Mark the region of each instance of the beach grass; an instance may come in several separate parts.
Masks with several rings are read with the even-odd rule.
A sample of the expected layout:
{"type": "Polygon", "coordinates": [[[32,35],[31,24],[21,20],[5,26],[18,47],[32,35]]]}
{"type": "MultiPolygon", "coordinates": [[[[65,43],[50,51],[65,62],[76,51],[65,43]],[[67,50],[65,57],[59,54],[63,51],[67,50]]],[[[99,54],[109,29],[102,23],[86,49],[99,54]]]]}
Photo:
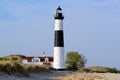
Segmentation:
{"type": "Polygon", "coordinates": [[[29,76],[29,73],[39,73],[48,72],[49,70],[49,68],[44,66],[32,64],[22,64],[22,59],[25,57],[21,55],[9,55],[11,56],[1,57],[0,58],[0,73],[3,73],[9,75],[19,76],[23,77],[21,76],[25,77],[29,76]]]}

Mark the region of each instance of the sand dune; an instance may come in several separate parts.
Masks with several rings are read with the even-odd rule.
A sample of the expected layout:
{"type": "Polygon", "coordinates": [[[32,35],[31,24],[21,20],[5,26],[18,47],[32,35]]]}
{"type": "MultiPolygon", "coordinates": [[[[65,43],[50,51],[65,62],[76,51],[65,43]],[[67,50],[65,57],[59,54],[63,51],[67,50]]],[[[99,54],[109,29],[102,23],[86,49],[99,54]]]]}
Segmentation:
{"type": "Polygon", "coordinates": [[[59,79],[64,80],[120,80],[120,74],[110,73],[72,73],[74,74],[70,74],[65,76],[59,77],[59,79]]]}

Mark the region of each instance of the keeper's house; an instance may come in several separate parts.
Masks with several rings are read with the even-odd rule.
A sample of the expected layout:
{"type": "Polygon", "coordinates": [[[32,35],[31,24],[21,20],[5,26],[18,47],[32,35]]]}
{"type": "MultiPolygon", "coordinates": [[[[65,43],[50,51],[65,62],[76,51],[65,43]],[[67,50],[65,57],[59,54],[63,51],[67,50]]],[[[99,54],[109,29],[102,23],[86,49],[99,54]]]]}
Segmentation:
{"type": "Polygon", "coordinates": [[[53,67],[53,57],[51,56],[41,56],[39,57],[26,57],[23,59],[23,63],[26,64],[35,64],[44,65],[49,67],[53,67]]]}

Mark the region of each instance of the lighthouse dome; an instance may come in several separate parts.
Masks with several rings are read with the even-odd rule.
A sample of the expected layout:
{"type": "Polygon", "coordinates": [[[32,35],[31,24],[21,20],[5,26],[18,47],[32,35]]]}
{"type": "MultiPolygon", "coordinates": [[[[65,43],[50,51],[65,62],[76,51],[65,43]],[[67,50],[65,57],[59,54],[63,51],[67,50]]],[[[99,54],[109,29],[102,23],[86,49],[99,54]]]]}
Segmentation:
{"type": "Polygon", "coordinates": [[[56,9],[58,10],[62,10],[60,6],[56,9]]]}

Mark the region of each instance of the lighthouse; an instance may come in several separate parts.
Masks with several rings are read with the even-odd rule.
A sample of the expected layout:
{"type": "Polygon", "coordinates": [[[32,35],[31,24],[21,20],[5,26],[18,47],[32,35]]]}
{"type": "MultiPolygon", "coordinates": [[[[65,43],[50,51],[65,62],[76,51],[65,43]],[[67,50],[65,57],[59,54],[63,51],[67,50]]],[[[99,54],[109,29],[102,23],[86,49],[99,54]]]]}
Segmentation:
{"type": "Polygon", "coordinates": [[[55,30],[54,43],[54,58],[53,67],[54,69],[61,70],[65,68],[64,54],[64,38],[63,25],[63,21],[64,17],[62,13],[62,8],[61,10],[60,5],[56,10],[56,15],[54,16],[55,22],[55,30]]]}

